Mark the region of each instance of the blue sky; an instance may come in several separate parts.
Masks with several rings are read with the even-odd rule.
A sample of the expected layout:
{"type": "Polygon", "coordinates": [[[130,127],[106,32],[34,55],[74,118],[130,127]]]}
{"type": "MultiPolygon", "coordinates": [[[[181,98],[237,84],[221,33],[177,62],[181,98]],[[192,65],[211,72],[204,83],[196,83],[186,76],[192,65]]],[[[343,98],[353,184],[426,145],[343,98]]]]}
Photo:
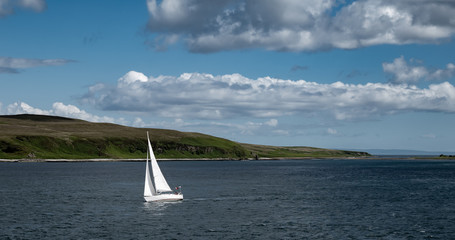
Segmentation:
{"type": "Polygon", "coordinates": [[[0,114],[14,114],[27,113],[57,115],[99,122],[109,122],[138,127],[164,128],[205,133],[245,143],[351,149],[404,149],[453,152],[455,139],[455,61],[454,56],[455,4],[448,1],[418,1],[360,0],[356,1],[318,0],[235,0],[207,1],[203,0],[119,1],[0,0],[0,114]]]}

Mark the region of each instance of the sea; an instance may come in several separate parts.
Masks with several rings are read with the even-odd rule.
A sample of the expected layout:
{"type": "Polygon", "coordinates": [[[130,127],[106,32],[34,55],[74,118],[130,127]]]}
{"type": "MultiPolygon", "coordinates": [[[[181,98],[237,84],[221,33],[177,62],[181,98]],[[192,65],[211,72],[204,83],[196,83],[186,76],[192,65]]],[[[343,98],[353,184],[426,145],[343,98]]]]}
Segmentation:
{"type": "Polygon", "coordinates": [[[143,197],[145,162],[56,162],[26,163],[0,163],[0,239],[455,239],[455,161],[448,160],[350,159],[306,159],[302,160],[233,161],[159,161],[161,169],[171,186],[182,186],[184,201],[172,203],[145,203],[143,197]]]}

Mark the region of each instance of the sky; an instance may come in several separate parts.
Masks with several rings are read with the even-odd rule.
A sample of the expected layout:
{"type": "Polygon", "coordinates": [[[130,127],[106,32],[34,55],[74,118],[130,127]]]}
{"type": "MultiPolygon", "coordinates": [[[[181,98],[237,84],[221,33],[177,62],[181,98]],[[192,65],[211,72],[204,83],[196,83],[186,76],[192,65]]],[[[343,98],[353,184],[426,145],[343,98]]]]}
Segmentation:
{"type": "Polygon", "coordinates": [[[245,143],[286,146],[306,146],[342,149],[403,149],[427,151],[455,152],[455,41],[455,1],[409,0],[398,1],[386,0],[139,0],[133,1],[111,0],[88,1],[28,0],[0,0],[0,115],[30,113],[62,116],[97,122],[108,122],[142,128],[161,128],[204,133],[245,143]]]}

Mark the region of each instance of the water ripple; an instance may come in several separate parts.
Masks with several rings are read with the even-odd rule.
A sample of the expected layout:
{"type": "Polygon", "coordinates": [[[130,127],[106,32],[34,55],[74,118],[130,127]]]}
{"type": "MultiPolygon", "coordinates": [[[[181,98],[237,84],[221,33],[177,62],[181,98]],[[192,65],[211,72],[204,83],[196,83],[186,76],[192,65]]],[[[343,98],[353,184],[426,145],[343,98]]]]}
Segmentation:
{"type": "Polygon", "coordinates": [[[145,203],[142,197],[144,173],[143,163],[0,163],[0,239],[244,239],[452,239],[455,233],[455,166],[452,162],[436,161],[424,161],[318,160],[283,161],[215,162],[163,162],[162,169],[170,183],[183,184],[185,200],[181,202],[163,203],[145,203]]]}

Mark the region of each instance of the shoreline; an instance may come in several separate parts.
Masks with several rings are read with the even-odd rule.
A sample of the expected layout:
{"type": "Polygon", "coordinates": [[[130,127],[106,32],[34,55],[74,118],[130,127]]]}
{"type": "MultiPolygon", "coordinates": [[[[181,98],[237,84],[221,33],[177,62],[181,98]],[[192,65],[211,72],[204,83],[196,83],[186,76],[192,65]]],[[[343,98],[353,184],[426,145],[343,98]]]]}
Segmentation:
{"type": "MultiPolygon", "coordinates": [[[[190,158],[168,159],[156,159],[159,161],[254,161],[277,160],[318,160],[331,159],[336,160],[347,159],[370,160],[432,160],[455,160],[455,158],[441,158],[437,156],[392,156],[385,155],[381,156],[357,157],[287,157],[265,158],[259,158],[257,159],[253,158],[243,159],[221,158],[190,158]]],[[[104,159],[0,159],[0,162],[18,162],[22,163],[45,162],[145,162],[147,159],[110,159],[106,158],[104,159]]]]}

